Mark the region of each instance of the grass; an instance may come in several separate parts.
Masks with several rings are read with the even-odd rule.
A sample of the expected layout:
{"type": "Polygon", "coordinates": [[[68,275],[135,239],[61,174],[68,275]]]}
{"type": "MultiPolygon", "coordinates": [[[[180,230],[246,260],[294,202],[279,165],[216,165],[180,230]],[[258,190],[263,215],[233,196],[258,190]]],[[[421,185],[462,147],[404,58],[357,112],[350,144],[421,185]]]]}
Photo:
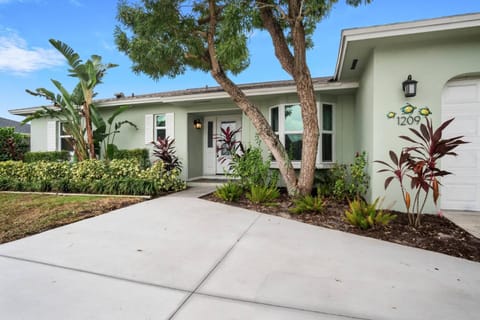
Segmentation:
{"type": "Polygon", "coordinates": [[[60,226],[95,216],[142,201],[144,200],[140,198],[124,197],[110,197],[67,195],[54,195],[11,193],[0,193],[0,243],[4,243],[48,230],[60,226]]]}

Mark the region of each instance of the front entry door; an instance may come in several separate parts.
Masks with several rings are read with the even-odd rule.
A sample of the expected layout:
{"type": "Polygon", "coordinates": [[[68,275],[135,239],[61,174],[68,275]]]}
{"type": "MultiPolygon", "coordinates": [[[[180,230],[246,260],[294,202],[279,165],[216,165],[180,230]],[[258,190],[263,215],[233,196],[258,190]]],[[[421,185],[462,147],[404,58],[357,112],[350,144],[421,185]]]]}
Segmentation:
{"type": "MultiPolygon", "coordinates": [[[[204,144],[204,175],[224,175],[228,170],[229,160],[221,161],[222,153],[217,151],[218,144],[217,139],[221,134],[221,128],[225,129],[235,130],[241,127],[241,115],[233,115],[229,116],[205,117],[204,144]]],[[[239,140],[242,138],[240,133],[235,137],[239,140]]]]}

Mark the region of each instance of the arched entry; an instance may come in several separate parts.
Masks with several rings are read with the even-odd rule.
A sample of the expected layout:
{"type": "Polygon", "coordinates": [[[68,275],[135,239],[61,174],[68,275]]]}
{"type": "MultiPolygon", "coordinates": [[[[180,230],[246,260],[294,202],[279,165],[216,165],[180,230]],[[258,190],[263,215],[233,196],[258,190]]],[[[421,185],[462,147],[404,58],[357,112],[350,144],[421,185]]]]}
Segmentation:
{"type": "Polygon", "coordinates": [[[446,176],[442,179],[441,205],[442,209],[451,210],[459,210],[480,211],[480,76],[474,77],[464,77],[460,79],[455,79],[448,82],[445,87],[442,94],[442,122],[451,118],[456,118],[446,129],[444,137],[464,136],[464,140],[470,142],[469,144],[461,145],[456,150],[458,157],[446,157],[442,162],[442,168],[453,173],[452,175],[446,176]]]}

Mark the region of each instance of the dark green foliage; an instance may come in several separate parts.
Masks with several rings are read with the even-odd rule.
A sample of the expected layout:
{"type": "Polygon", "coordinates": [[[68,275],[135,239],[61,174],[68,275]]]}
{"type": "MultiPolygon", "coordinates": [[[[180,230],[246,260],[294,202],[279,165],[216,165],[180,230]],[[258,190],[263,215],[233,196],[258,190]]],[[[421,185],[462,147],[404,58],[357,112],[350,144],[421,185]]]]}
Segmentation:
{"type": "Polygon", "coordinates": [[[140,167],[144,169],[150,166],[149,153],[148,149],[143,148],[145,149],[130,149],[132,150],[119,149],[115,150],[114,154],[112,159],[135,159],[139,161],[140,167]]]}
{"type": "Polygon", "coordinates": [[[351,224],[362,229],[367,229],[374,228],[377,226],[384,226],[390,223],[390,221],[396,218],[396,215],[384,212],[376,207],[381,205],[379,205],[379,197],[371,204],[369,204],[360,199],[356,199],[350,202],[349,203],[349,210],[345,211],[345,219],[351,224]]]}
{"type": "Polygon", "coordinates": [[[230,166],[231,171],[230,175],[234,178],[239,179],[241,185],[247,189],[253,185],[259,185],[276,186],[278,181],[278,172],[270,169],[270,161],[264,161],[262,154],[262,150],[258,147],[250,147],[246,149],[243,154],[237,155],[231,159],[230,166]]]}
{"type": "Polygon", "coordinates": [[[315,195],[317,196],[308,195],[304,196],[300,196],[297,198],[293,199],[293,207],[289,211],[296,214],[309,213],[320,213],[323,211],[323,207],[325,202],[321,195],[315,195]]]}
{"type": "Polygon", "coordinates": [[[67,151],[51,151],[47,152],[28,152],[25,154],[24,161],[28,163],[40,161],[56,162],[57,161],[69,161],[70,159],[70,153],[67,151]]]}
{"type": "Polygon", "coordinates": [[[355,157],[354,163],[349,166],[345,165],[336,165],[332,170],[332,177],[333,183],[332,190],[332,194],[337,200],[351,199],[359,197],[361,198],[365,197],[369,187],[369,177],[366,171],[366,167],[367,163],[366,158],[366,153],[362,152],[361,154],[357,153],[355,157]]]}
{"type": "Polygon", "coordinates": [[[274,186],[272,186],[250,185],[250,191],[246,195],[247,199],[251,201],[252,203],[257,204],[271,205],[275,205],[274,200],[278,199],[280,195],[278,188],[274,186]]]}
{"type": "Polygon", "coordinates": [[[224,201],[232,202],[236,202],[240,198],[243,193],[243,188],[238,184],[233,182],[229,182],[225,184],[224,184],[216,189],[215,193],[215,196],[224,201]]]}
{"type": "Polygon", "coordinates": [[[26,135],[14,132],[14,128],[6,127],[8,128],[0,128],[0,161],[15,160],[22,160],[25,154],[29,149],[29,137],[26,135]]]}

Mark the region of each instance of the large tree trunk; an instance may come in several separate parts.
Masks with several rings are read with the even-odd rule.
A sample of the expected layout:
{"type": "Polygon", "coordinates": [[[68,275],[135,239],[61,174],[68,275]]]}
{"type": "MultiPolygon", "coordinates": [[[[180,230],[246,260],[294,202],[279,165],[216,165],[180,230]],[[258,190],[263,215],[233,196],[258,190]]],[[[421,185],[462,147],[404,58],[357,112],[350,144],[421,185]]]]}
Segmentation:
{"type": "Polygon", "coordinates": [[[301,9],[302,1],[289,0],[288,22],[290,26],[292,35],[294,54],[291,53],[281,25],[273,13],[274,6],[272,1],[258,0],[256,2],[260,11],[260,15],[263,25],[270,35],[274,46],[276,56],[284,70],[291,75],[296,84],[298,97],[301,107],[303,126],[302,154],[300,174],[298,180],[298,188],[300,193],[304,195],[311,193],[313,185],[316,166],[316,158],[318,151],[318,143],[319,133],[316,100],[312,79],[306,61],[306,52],[305,31],[302,22],[301,9]]]}
{"type": "Polygon", "coordinates": [[[207,37],[209,58],[211,65],[211,73],[213,77],[219,84],[229,95],[234,102],[245,114],[251,121],[257,132],[260,138],[265,144],[270,151],[277,162],[279,170],[285,182],[289,195],[294,195],[298,194],[297,179],[294,168],[288,158],[287,152],[273,131],[270,125],[258,108],[254,104],[250,102],[248,98],[241,89],[230,80],[223,70],[216,57],[216,53],[214,36],[216,25],[216,15],[215,0],[209,0],[210,19],[209,22],[209,31],[207,37]]]}

